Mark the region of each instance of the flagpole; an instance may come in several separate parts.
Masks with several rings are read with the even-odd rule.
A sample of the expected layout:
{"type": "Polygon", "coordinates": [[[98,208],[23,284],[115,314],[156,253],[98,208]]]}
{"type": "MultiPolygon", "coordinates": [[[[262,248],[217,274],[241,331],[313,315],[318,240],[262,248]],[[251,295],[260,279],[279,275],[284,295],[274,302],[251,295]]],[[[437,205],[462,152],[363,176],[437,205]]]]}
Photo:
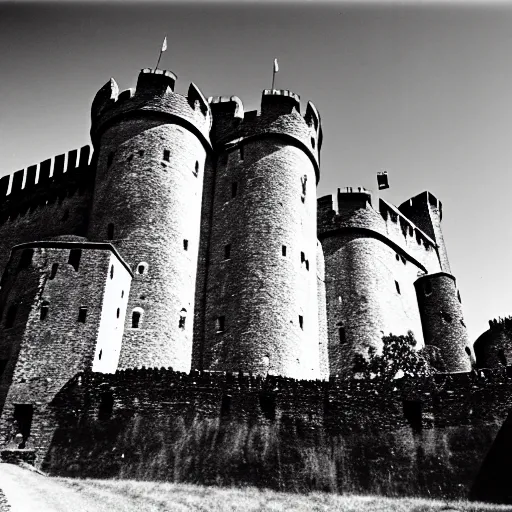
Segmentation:
{"type": "Polygon", "coordinates": [[[273,71],[272,86],[272,90],[274,90],[275,75],[276,73],[275,69],[275,65],[273,65],[273,71]]]}
{"type": "Polygon", "coordinates": [[[161,49],[158,60],[157,61],[156,67],[155,68],[155,72],[158,68],[158,66],[163,52],[162,51],[161,49]]]}
{"type": "Polygon", "coordinates": [[[163,52],[166,51],[167,47],[167,38],[165,35],[164,39],[157,62],[155,69],[155,72],[158,68],[158,66],[160,62],[163,52]]]}

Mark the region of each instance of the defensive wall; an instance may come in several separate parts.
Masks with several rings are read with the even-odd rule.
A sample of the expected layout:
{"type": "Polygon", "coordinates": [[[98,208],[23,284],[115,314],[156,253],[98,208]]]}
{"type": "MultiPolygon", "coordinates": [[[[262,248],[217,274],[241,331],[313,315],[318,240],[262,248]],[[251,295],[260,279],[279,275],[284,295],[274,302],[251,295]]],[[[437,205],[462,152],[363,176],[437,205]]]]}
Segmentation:
{"type": "Polygon", "coordinates": [[[177,373],[166,369],[125,370],[112,375],[78,373],[54,399],[46,417],[39,420],[54,426],[53,440],[46,456],[39,455],[37,465],[54,475],[105,478],[115,477],[222,485],[254,485],[292,491],[325,490],[334,492],[448,498],[467,498],[475,481],[482,478],[481,465],[512,405],[512,374],[510,367],[505,370],[440,375],[420,381],[394,380],[387,384],[362,380],[297,381],[292,379],[206,372],[177,373]]]}
{"type": "Polygon", "coordinates": [[[74,150],[8,175],[0,177],[0,273],[6,267],[12,247],[19,244],[49,239],[63,235],[86,236],[95,176],[94,166],[91,162],[91,151],[89,146],[85,146],[78,150],[74,150]]]}
{"type": "Polygon", "coordinates": [[[264,90],[262,96],[260,112],[243,112],[243,106],[239,98],[209,98],[214,121],[212,138],[217,158],[211,177],[206,179],[208,194],[214,199],[203,205],[203,217],[207,218],[203,234],[204,245],[199,254],[209,252],[205,271],[198,280],[197,296],[203,293],[206,299],[197,303],[198,310],[193,367],[213,371],[250,371],[264,375],[269,373],[299,378],[318,378],[328,376],[320,367],[320,349],[326,350],[325,340],[319,340],[319,324],[317,294],[318,282],[317,275],[316,186],[319,176],[318,158],[321,140],[320,118],[313,105],[309,102],[304,117],[300,113],[299,96],[287,90],[264,90]]]}
{"type": "Polygon", "coordinates": [[[512,317],[494,319],[489,321],[489,329],[482,334],[475,342],[473,346],[476,359],[476,363],[479,368],[501,368],[508,365],[512,360],[512,317]]]}

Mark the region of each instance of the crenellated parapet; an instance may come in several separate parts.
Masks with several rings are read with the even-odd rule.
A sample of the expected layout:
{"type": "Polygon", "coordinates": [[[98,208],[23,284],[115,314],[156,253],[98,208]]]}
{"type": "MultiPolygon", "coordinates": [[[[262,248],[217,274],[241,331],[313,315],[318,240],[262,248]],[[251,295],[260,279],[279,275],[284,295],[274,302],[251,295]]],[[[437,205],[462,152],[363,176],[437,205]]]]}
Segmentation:
{"type": "Polygon", "coordinates": [[[4,222],[9,216],[21,214],[28,209],[46,205],[75,192],[77,189],[84,190],[93,187],[95,173],[90,161],[91,149],[88,145],[78,150],[73,150],[24,169],[9,175],[3,176],[0,180],[0,222],[4,222]]]}
{"type": "Polygon", "coordinates": [[[241,101],[237,96],[223,97],[210,97],[209,101],[213,116],[212,143],[217,147],[229,150],[237,148],[249,141],[272,137],[281,137],[300,147],[310,158],[315,168],[317,184],[319,179],[319,154],[322,142],[322,132],[320,116],[312,102],[308,102],[305,115],[301,116],[300,96],[288,90],[273,90],[263,90],[260,112],[254,111],[245,112],[241,101]]]}
{"type": "Polygon", "coordinates": [[[317,200],[317,222],[319,239],[332,236],[341,231],[361,231],[374,236],[393,246],[397,252],[410,259],[424,272],[440,270],[436,265],[437,257],[435,241],[409,219],[395,206],[380,198],[378,210],[372,206],[372,193],[362,187],[339,188],[336,195],[323,196],[317,200]]]}
{"type": "Polygon", "coordinates": [[[195,134],[207,149],[211,147],[209,134],[212,122],[210,107],[207,100],[195,84],[191,83],[189,87],[187,96],[176,93],[174,89],[177,78],[175,74],[169,71],[145,68],[140,72],[136,88],[127,90],[120,93],[116,81],[112,78],[99,90],[94,99],[91,110],[91,136],[93,145],[97,145],[102,133],[111,125],[123,119],[138,118],[142,116],[150,117],[165,118],[176,124],[180,124],[195,134]]]}

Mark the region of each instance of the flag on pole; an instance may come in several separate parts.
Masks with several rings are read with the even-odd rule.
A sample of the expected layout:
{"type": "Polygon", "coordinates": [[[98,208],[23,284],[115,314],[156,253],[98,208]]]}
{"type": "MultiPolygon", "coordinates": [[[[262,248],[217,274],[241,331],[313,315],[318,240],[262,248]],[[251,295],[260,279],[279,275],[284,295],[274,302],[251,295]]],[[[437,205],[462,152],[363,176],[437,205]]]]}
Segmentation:
{"type": "Polygon", "coordinates": [[[274,59],[274,73],[278,72],[279,71],[279,67],[278,64],[277,59],[274,59]]]}
{"type": "Polygon", "coordinates": [[[161,52],[162,52],[166,51],[167,47],[167,38],[165,35],[163,42],[161,52]]]}

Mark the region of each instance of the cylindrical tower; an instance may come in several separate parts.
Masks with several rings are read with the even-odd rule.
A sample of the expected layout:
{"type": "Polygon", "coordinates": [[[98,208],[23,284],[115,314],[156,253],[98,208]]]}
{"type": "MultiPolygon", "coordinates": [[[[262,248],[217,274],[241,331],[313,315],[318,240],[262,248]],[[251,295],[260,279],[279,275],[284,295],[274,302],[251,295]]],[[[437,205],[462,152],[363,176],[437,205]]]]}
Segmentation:
{"type": "Polygon", "coordinates": [[[421,318],[425,344],[435,346],[440,349],[445,366],[447,372],[466,372],[471,370],[472,353],[469,342],[465,323],[463,318],[460,295],[457,289],[455,277],[445,272],[422,276],[415,283],[416,291],[421,318]]]}
{"type": "Polygon", "coordinates": [[[262,97],[261,114],[250,112],[243,114],[240,100],[236,97],[211,99],[215,138],[218,155],[210,226],[209,249],[203,325],[194,342],[202,346],[194,352],[194,366],[209,370],[248,371],[260,374],[276,374],[298,378],[320,378],[317,290],[316,184],[319,178],[319,151],[321,143],[320,119],[314,106],[309,102],[304,118],[300,114],[300,101],[298,96],[288,91],[265,90],[262,97]]]}
{"type": "Polygon", "coordinates": [[[129,90],[119,94],[113,79],[98,92],[93,102],[91,136],[95,149],[97,173],[89,231],[89,240],[111,242],[134,271],[119,368],[136,367],[172,366],[175,370],[188,371],[191,359],[194,294],[198,251],[203,171],[210,147],[209,136],[211,117],[208,102],[194,84],[190,85],[187,98],[174,92],[176,76],[168,71],[144,69],[140,73],[135,91],[129,90]]]}

